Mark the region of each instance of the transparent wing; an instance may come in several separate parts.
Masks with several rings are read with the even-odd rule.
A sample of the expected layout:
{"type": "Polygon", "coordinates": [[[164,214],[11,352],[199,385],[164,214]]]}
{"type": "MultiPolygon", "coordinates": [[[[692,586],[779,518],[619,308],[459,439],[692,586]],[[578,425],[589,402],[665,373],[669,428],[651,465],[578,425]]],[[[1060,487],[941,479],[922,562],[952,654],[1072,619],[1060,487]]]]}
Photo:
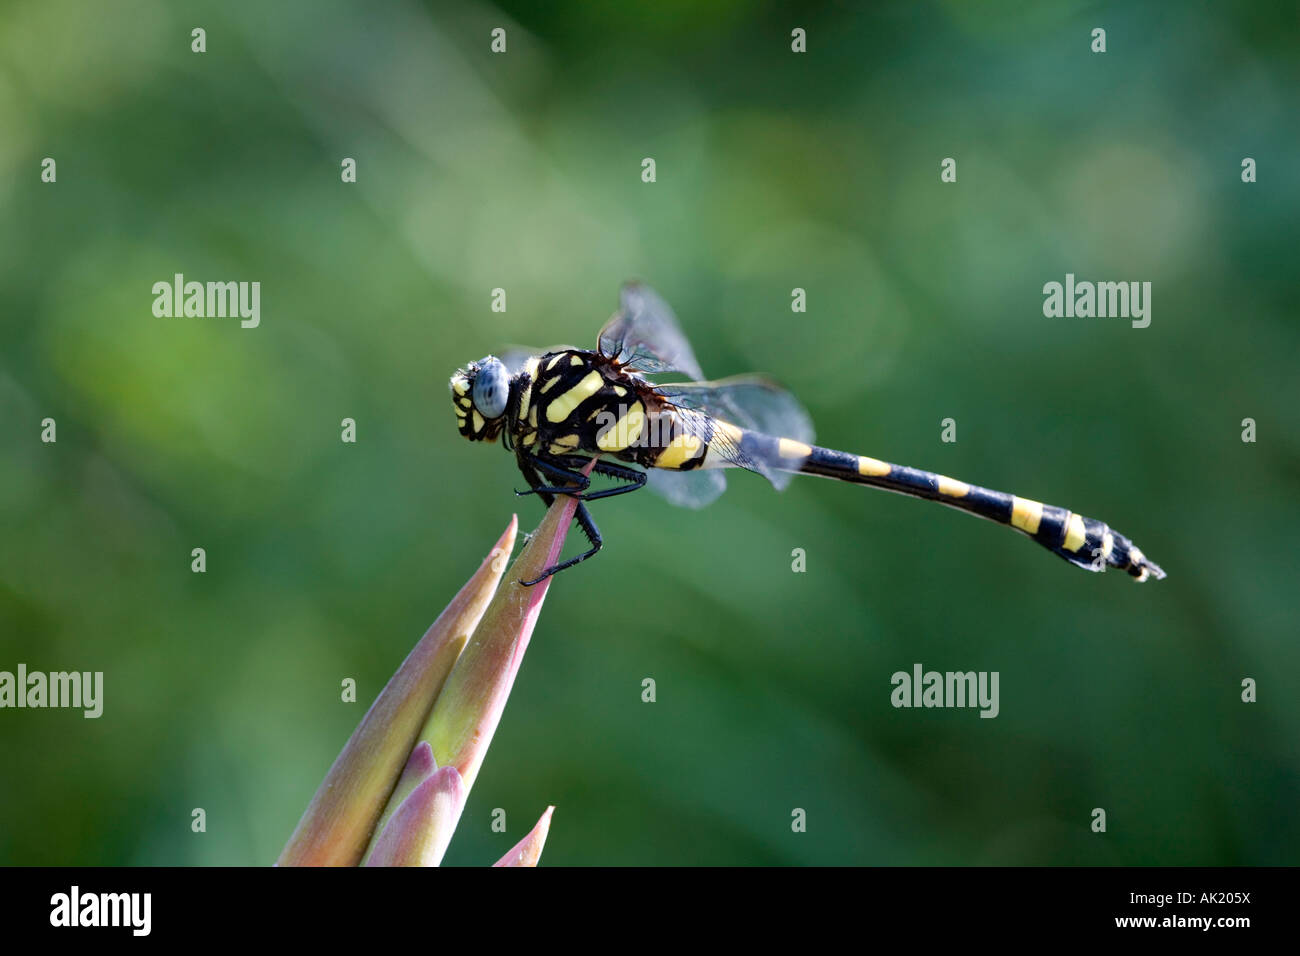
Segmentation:
{"type": "Polygon", "coordinates": [[[789,439],[806,445],[814,442],[814,430],[807,412],[794,396],[778,384],[760,376],[739,376],[712,382],[674,383],[656,386],[657,392],[675,407],[676,414],[686,430],[709,443],[710,453],[731,464],[761,474],[780,490],[787,485],[804,458],[789,454],[790,448],[787,444],[783,455],[780,439],[789,439]],[[718,419],[759,434],[738,441],[713,425],[718,419]]]}
{"type": "Polygon", "coordinates": [[[668,383],[654,386],[657,392],[678,407],[692,409],[722,420],[775,437],[784,437],[807,443],[814,442],[814,430],[810,417],[799,401],[777,382],[760,375],[742,375],[709,382],[668,383]]]}
{"type": "Polygon", "coordinates": [[[697,360],[670,307],[648,286],[638,282],[630,282],[623,285],[620,294],[620,308],[601,330],[598,340],[599,351],[604,355],[618,360],[625,368],[651,374],[678,371],[696,379],[704,378],[697,360]]]}
{"type": "Polygon", "coordinates": [[[647,471],[647,486],[673,505],[691,508],[703,508],[725,492],[726,482],[724,472],[717,470],[676,471],[652,468],[647,471]]]}

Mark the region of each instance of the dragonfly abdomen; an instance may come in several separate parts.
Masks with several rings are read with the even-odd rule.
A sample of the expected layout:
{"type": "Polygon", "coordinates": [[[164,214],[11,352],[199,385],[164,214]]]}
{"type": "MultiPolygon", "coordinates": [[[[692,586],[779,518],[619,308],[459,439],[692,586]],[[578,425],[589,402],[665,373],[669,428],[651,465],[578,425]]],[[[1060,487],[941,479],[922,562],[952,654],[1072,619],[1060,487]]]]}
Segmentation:
{"type": "Polygon", "coordinates": [[[1150,576],[1162,579],[1166,574],[1124,535],[1110,528],[1106,523],[1077,514],[1068,509],[971,484],[947,476],[840,451],[779,439],[768,439],[778,444],[776,461],[789,458],[794,466],[790,470],[879,488],[940,503],[1013,528],[1077,567],[1098,571],[1111,567],[1123,570],[1142,582],[1150,576]],[[799,458],[798,453],[806,450],[806,457],[799,458]]]}

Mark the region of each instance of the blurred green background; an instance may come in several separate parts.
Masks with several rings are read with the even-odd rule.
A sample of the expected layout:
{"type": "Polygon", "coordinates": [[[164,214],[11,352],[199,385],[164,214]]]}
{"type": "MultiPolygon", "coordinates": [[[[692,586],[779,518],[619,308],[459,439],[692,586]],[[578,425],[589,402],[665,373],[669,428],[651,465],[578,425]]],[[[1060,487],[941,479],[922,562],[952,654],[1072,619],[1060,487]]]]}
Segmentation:
{"type": "Polygon", "coordinates": [[[1298,22],[1286,5],[1023,3],[699,4],[256,3],[15,0],[0,11],[0,669],[103,670],[106,712],[0,710],[0,862],[23,864],[265,864],[274,860],[324,773],[376,692],[518,510],[525,530],[541,519],[505,452],[457,437],[446,385],[454,368],[510,343],[591,345],[625,278],[642,277],[673,304],[709,375],[771,371],[807,402],[823,443],[1042,499],[1112,522],[1170,573],[1160,584],[1079,572],[1009,532],[935,506],[828,482],[798,479],[784,494],[743,473],[713,508],[689,513],[645,494],[595,505],[607,551],[553,586],[505,716],[446,862],[491,863],[556,803],[544,864],[1296,864],[1300,767],[1295,541],[1300,534],[1296,298],[1298,22]],[[1001,716],[890,707],[891,673],[924,667],[1001,673],[1001,716]],[[1152,281],[1153,323],[1043,317],[1041,287],[1070,271],[1083,279],[1152,281]],[[155,319],[151,286],[181,271],[190,279],[261,281],[261,328],[221,319],[155,319]],[[360,703],[339,702],[342,678],[358,680],[360,703]],[[1242,678],[1259,680],[1259,703],[1240,702],[1242,678]],[[1108,833],[1089,832],[1091,808],[1108,810],[1108,833]],[[792,27],[807,29],[808,54],[790,53],[792,27]],[[958,183],[939,183],[942,158],[958,160],[958,183]],[[339,181],[343,156],[358,160],[358,183],[339,181]],[[191,548],[207,549],[207,574],[190,573],[191,548]],[[808,313],[791,314],[791,288],[807,289],[808,313]],[[507,54],[488,51],[492,28],[507,29],[507,54]],[[1240,182],[1244,156],[1258,160],[1258,184],[1240,182]],[[39,441],[44,417],[57,419],[58,444],[39,441]],[[340,442],[342,418],[357,420],[357,444],[340,442]],[[57,184],[39,181],[45,156],[57,159],[57,184]],[[642,678],[657,680],[658,703],[641,703],[642,678]],[[207,53],[190,52],[194,26],[207,29],[207,53]],[[190,832],[192,808],[207,810],[207,833],[190,832]],[[791,573],[791,549],[807,550],[807,573],[791,573]],[[807,810],[807,833],[791,833],[791,809],[807,810]],[[1089,52],[1096,26],[1106,28],[1108,53],[1089,52]],[[1258,421],[1258,443],[1241,442],[1244,417],[1258,421]],[[657,160],[657,183],[641,182],[642,158],[657,160]],[[508,311],[490,311],[493,288],[507,289],[508,311]],[[939,441],[945,417],[957,420],[957,443],[939,441]],[[492,809],[506,810],[509,832],[491,832],[492,809]]]}

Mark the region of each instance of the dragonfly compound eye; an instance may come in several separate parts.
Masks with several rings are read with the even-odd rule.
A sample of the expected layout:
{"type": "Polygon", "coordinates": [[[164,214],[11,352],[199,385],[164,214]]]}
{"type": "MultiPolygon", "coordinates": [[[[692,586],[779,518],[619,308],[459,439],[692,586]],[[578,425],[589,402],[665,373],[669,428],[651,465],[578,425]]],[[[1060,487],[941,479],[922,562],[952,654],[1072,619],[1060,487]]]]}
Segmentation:
{"type": "Polygon", "coordinates": [[[485,419],[493,419],[501,417],[505,413],[509,392],[509,375],[503,363],[495,357],[487,357],[479,367],[475,376],[472,391],[473,404],[485,419]]]}

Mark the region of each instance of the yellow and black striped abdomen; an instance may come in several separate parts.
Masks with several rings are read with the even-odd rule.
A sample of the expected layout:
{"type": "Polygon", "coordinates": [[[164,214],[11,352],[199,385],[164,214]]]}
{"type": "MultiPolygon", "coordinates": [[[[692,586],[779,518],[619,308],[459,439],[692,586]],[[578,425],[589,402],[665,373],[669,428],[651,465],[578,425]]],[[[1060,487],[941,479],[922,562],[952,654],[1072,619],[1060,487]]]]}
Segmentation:
{"type": "MultiPolygon", "coordinates": [[[[1152,562],[1130,540],[1101,521],[1085,517],[1067,509],[966,483],[943,475],[816,446],[806,446],[809,452],[796,469],[802,473],[867,485],[937,502],[1014,528],[1072,564],[1096,572],[1109,566],[1123,570],[1140,581],[1166,576],[1163,570],[1152,562]]],[[[766,439],[777,444],[781,439],[766,439]]]]}

